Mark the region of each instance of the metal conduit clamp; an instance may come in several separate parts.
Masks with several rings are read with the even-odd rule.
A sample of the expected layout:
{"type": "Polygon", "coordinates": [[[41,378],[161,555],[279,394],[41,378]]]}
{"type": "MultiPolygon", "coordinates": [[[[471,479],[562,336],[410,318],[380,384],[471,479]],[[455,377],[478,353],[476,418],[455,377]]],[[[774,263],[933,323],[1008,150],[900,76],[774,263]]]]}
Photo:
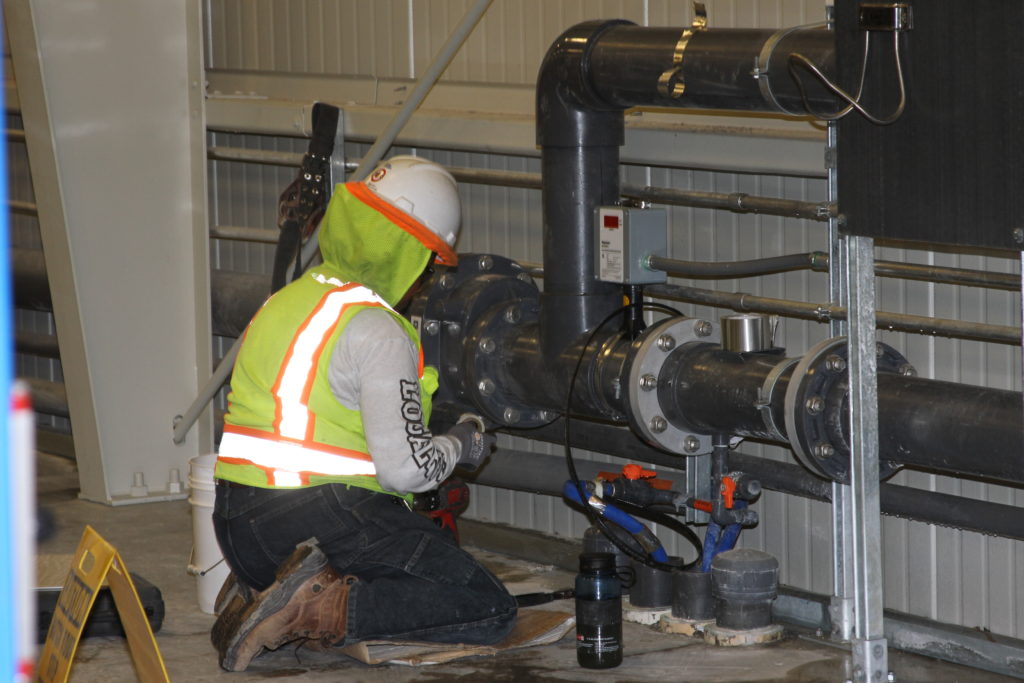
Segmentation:
{"type": "MultiPolygon", "coordinates": [[[[848,401],[849,383],[847,370],[849,354],[847,337],[835,337],[823,341],[812,347],[796,364],[787,386],[784,405],[786,435],[797,459],[813,472],[840,483],[849,483],[850,467],[850,450],[848,440],[848,401]]],[[[877,371],[906,374],[914,369],[901,354],[889,345],[877,342],[877,371]]],[[[879,464],[879,477],[884,480],[894,474],[900,467],[898,463],[881,460],[879,464]]]]}
{"type": "Polygon", "coordinates": [[[633,429],[651,444],[669,451],[686,455],[700,455],[712,452],[712,435],[697,433],[673,423],[666,415],[659,398],[662,369],[671,355],[683,346],[693,343],[720,343],[719,327],[711,321],[684,317],[673,317],[648,327],[633,343],[628,366],[628,379],[629,417],[633,429]]]}
{"type": "Polygon", "coordinates": [[[684,55],[689,42],[695,32],[707,30],[708,24],[706,6],[701,2],[694,2],[694,18],[691,26],[683,31],[673,53],[673,66],[662,73],[658,80],[657,89],[660,94],[667,98],[677,99],[685,93],[685,84],[682,76],[684,55]]]}
{"type": "Polygon", "coordinates": [[[789,369],[798,363],[800,358],[787,358],[776,364],[766,377],[758,394],[757,406],[766,428],[774,439],[785,442],[787,438],[775,421],[771,407],[777,383],[780,377],[789,369]]]}
{"type": "Polygon", "coordinates": [[[792,115],[805,115],[807,112],[797,111],[791,111],[785,108],[776,98],[770,84],[769,73],[770,63],[777,45],[787,36],[797,30],[823,28],[828,26],[828,22],[821,22],[812,24],[790,27],[781,29],[772,34],[765,42],[760,53],[754,60],[754,67],[750,75],[757,81],[760,92],[765,102],[779,112],[792,115]]]}

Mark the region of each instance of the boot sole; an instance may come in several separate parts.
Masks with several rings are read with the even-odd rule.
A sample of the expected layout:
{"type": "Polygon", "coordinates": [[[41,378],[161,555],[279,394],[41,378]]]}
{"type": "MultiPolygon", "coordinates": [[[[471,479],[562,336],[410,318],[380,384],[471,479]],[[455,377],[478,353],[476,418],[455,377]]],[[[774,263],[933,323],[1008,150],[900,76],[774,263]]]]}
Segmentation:
{"type": "Polygon", "coordinates": [[[221,656],[221,667],[229,671],[243,671],[263,647],[258,648],[250,654],[242,652],[246,638],[262,621],[285,607],[298,587],[324,569],[328,564],[326,556],[313,544],[308,542],[297,549],[304,551],[294,553],[277,569],[275,583],[255,599],[250,605],[234,614],[226,614],[225,623],[214,624],[219,632],[232,634],[221,656]]]}

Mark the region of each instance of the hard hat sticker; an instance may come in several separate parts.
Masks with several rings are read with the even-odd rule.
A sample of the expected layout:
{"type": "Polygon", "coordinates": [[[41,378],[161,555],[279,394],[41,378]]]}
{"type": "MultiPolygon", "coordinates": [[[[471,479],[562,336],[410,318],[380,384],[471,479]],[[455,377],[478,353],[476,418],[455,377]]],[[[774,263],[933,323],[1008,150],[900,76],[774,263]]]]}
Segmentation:
{"type": "Polygon", "coordinates": [[[387,172],[387,168],[378,168],[371,174],[370,178],[371,182],[377,182],[381,180],[385,176],[387,172]]]}

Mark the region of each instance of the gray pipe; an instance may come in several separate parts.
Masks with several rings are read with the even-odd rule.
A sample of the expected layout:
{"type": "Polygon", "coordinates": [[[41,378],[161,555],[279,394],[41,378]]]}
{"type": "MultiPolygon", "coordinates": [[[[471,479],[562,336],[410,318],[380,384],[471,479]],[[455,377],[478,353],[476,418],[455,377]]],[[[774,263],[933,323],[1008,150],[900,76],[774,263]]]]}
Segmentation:
{"type": "Polygon", "coordinates": [[[34,216],[38,216],[38,209],[36,203],[10,199],[8,201],[8,207],[12,213],[21,215],[34,216]]]}
{"type": "Polygon", "coordinates": [[[53,359],[59,359],[60,357],[58,341],[56,336],[48,334],[26,332],[18,331],[15,336],[15,352],[53,359]]]}
{"type": "MultiPolygon", "coordinates": [[[[692,287],[672,285],[651,285],[644,291],[651,296],[685,301],[743,312],[756,312],[773,313],[795,318],[823,322],[846,319],[848,313],[844,307],[835,305],[800,302],[755,296],[750,294],[723,292],[692,287]]],[[[876,315],[877,328],[935,336],[970,339],[1012,345],[1021,345],[1021,329],[1014,327],[936,318],[879,311],[876,315]]]]}
{"type": "MultiPolygon", "coordinates": [[[[621,196],[645,202],[727,210],[740,213],[762,214],[822,221],[827,221],[835,212],[835,204],[757,196],[741,193],[724,193],[697,191],[623,183],[621,187],[621,196]]],[[[446,167],[456,180],[467,183],[529,189],[542,189],[541,174],[537,173],[460,167],[446,167]]],[[[303,155],[295,153],[255,150],[219,146],[208,148],[209,159],[298,167],[301,163],[303,155]]],[[[345,167],[354,170],[358,165],[349,162],[345,167]]]]}
{"type": "MultiPolygon", "coordinates": [[[[645,292],[654,297],[676,299],[743,312],[762,312],[821,322],[846,319],[845,308],[838,306],[768,298],[742,293],[731,293],[691,287],[668,285],[652,285],[645,292]]],[[[269,291],[269,276],[259,274],[214,270],[211,276],[211,291],[214,335],[237,337],[265,299],[265,292],[269,291]]],[[[1015,327],[902,314],[881,311],[876,315],[879,329],[889,329],[927,335],[970,339],[1017,346],[1021,341],[1021,330],[1015,327]]],[[[11,249],[15,286],[15,302],[17,307],[37,310],[50,310],[49,289],[41,250],[25,249],[11,249]]],[[[544,274],[537,264],[526,264],[526,271],[538,278],[544,274]]],[[[227,379],[226,375],[212,392],[211,398],[227,379]]]]}
{"type": "MultiPolygon", "coordinates": [[[[834,204],[827,202],[811,202],[750,195],[743,193],[722,193],[680,190],[671,188],[622,184],[621,196],[645,202],[725,210],[734,212],[771,215],[819,221],[827,221],[835,212],[834,204]]],[[[959,268],[876,260],[875,275],[882,277],[1016,291],[1020,289],[1020,279],[1014,274],[959,268]]],[[[493,186],[541,189],[541,175],[537,173],[456,167],[448,167],[449,172],[460,182],[493,186]]],[[[209,158],[214,159],[293,166],[299,166],[302,154],[216,147],[209,150],[209,158]]],[[[210,231],[213,237],[263,242],[276,241],[276,231],[242,227],[218,226],[210,231]]],[[[828,272],[829,255],[815,252],[813,262],[806,267],[817,272],[828,272]]],[[[674,273],[685,274],[672,268],[659,266],[652,258],[652,266],[674,273]]],[[[355,168],[355,163],[348,163],[347,167],[355,168]]],[[[678,262],[688,264],[698,262],[678,262]]]]}
{"type": "MultiPolygon", "coordinates": [[[[960,496],[883,483],[881,487],[881,509],[886,515],[1024,541],[1024,515],[1014,506],[970,499],[960,496]]],[[[498,488],[559,497],[568,475],[564,457],[501,448],[493,453],[483,467],[471,474],[462,475],[468,482],[498,488]]],[[[732,451],[728,457],[729,468],[757,479],[765,489],[827,502],[831,502],[831,485],[827,481],[814,477],[800,466],[732,451]]],[[[686,485],[684,471],[688,458],[658,453],[658,478],[672,482],[673,489],[683,491],[686,485]]],[[[600,472],[620,470],[620,464],[573,459],[580,480],[592,480],[600,472]]],[[[623,439],[602,439],[603,445],[598,450],[625,460],[650,462],[648,453],[639,453],[633,448],[615,449],[623,439]]],[[[626,429],[626,439],[635,439],[626,429]]],[[[549,429],[541,439],[550,438],[549,429]]],[[[648,448],[636,441],[640,450],[648,448]]]]}
{"type": "Polygon", "coordinates": [[[274,244],[278,242],[280,234],[279,230],[266,229],[242,226],[222,226],[218,225],[210,228],[209,232],[210,238],[274,244]]]}
{"type": "Polygon", "coordinates": [[[37,378],[21,378],[28,384],[32,399],[33,409],[37,412],[67,418],[69,414],[66,391],[63,383],[50,381],[37,378]]]}

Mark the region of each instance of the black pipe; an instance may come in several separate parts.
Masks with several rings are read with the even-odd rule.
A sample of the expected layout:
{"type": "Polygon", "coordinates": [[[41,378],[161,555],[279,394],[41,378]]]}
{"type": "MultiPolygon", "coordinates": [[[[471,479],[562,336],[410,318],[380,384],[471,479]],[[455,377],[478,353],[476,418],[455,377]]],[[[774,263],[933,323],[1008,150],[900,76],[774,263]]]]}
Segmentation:
{"type": "Polygon", "coordinates": [[[619,147],[625,142],[622,108],[604,105],[593,95],[590,71],[590,54],[603,34],[624,21],[585,22],[568,30],[551,46],[541,66],[538,78],[536,107],[537,137],[542,159],[543,254],[546,271],[544,292],[541,301],[540,340],[544,362],[554,366],[566,348],[620,305],[622,292],[615,285],[598,281],[595,272],[595,251],[592,228],[596,206],[616,204],[619,199],[619,147]]]}
{"type": "Polygon", "coordinates": [[[265,274],[239,272],[219,270],[211,270],[211,321],[213,334],[228,337],[237,337],[241,335],[252,318],[270,294],[270,276],[265,274]]]}
{"type": "MultiPolygon", "coordinates": [[[[748,437],[773,440],[777,438],[766,424],[760,410],[760,392],[767,376],[784,358],[781,351],[743,354],[724,350],[716,344],[693,344],[678,348],[665,362],[658,384],[659,402],[669,422],[682,428],[700,433],[727,433],[748,437]]],[[[784,395],[792,369],[787,369],[777,382],[770,407],[774,423],[782,429],[785,422],[784,395]]]]}
{"type": "Polygon", "coordinates": [[[1021,393],[885,373],[878,375],[879,410],[879,450],[898,462],[932,469],[973,474],[1005,481],[1024,483],[1024,427],[1022,423],[1024,400],[1021,393]]]}
{"type": "MultiPolygon", "coordinates": [[[[1022,393],[883,372],[878,374],[879,452],[882,460],[954,473],[969,474],[1012,482],[1024,482],[1024,409],[1022,393]]],[[[659,400],[667,419],[675,425],[701,433],[726,432],[746,437],[775,440],[760,411],[760,391],[767,376],[783,357],[774,353],[738,354],[707,344],[679,348],[666,362],[659,380],[659,400]]],[[[840,426],[833,438],[848,451],[848,386],[844,380],[836,384],[824,410],[835,416],[829,420],[840,426]]],[[[793,371],[791,367],[782,372],[775,384],[769,409],[775,426],[785,435],[785,396],[793,371]]]]}
{"type": "MultiPolygon", "coordinates": [[[[795,52],[805,55],[831,78],[835,77],[835,42],[833,34],[823,29],[795,29],[786,33],[771,52],[767,70],[771,92],[779,106],[764,96],[754,72],[755,64],[766,44],[777,32],[772,29],[712,29],[696,32],[689,29],[617,25],[603,32],[591,54],[592,86],[603,105],[626,108],[638,106],[804,113],[800,92],[788,71],[788,56],[795,52]],[[679,87],[665,88],[666,79],[682,86],[682,93],[677,95],[679,87]],[[690,34],[679,51],[685,31],[690,34]],[[671,75],[681,65],[681,70],[671,75]]],[[[828,111],[836,108],[836,98],[808,78],[808,98],[812,105],[828,111]]]]}

